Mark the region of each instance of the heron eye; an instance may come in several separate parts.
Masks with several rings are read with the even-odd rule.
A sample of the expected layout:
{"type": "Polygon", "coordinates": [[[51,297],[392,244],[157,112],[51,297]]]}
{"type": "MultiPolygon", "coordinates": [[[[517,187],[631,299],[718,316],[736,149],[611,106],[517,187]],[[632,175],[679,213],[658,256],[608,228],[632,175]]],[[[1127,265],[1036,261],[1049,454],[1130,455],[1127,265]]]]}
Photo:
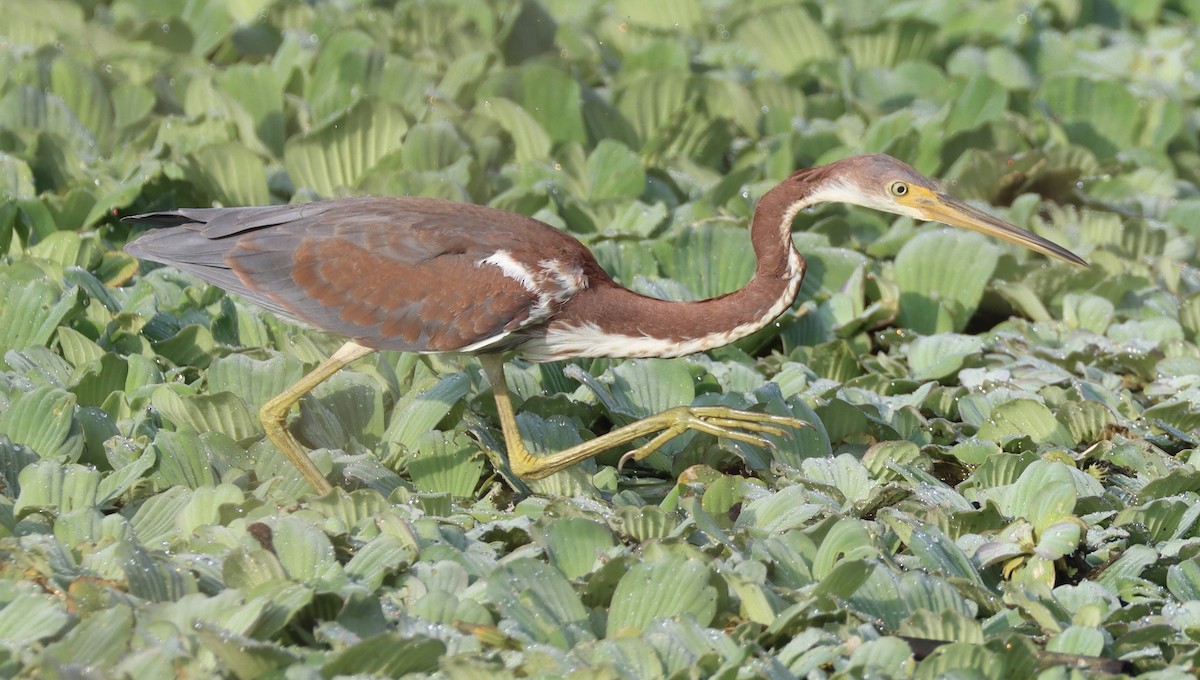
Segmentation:
{"type": "Polygon", "coordinates": [[[903,196],[908,193],[909,188],[907,184],[901,181],[895,181],[889,186],[889,190],[892,195],[898,197],[903,196]]]}

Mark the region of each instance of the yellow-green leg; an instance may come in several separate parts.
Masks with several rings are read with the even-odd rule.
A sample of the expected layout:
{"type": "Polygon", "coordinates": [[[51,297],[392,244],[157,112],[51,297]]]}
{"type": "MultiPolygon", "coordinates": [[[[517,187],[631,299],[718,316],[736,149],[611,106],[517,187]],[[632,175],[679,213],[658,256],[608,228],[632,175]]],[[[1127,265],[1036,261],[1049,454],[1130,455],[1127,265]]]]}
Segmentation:
{"type": "Polygon", "coordinates": [[[306,394],[343,367],[376,351],[348,341],[332,355],[294,384],[264,404],[260,410],[260,416],[266,435],[284,455],[318,494],[324,495],[334,488],[318,469],[286,427],[286,419],[292,407],[306,394]]]}
{"type": "Polygon", "coordinates": [[[591,440],[559,452],[542,456],[533,456],[523,444],[505,380],[502,358],[498,355],[482,355],[480,361],[494,393],[510,466],[514,474],[525,479],[540,479],[608,450],[651,435],[650,441],[624,455],[620,463],[643,459],[671,439],[691,429],[765,447],[771,447],[770,441],[754,433],[780,435],[786,434],[784,427],[807,427],[808,423],[794,418],[738,410],[721,406],[677,407],[632,423],[591,440]]]}

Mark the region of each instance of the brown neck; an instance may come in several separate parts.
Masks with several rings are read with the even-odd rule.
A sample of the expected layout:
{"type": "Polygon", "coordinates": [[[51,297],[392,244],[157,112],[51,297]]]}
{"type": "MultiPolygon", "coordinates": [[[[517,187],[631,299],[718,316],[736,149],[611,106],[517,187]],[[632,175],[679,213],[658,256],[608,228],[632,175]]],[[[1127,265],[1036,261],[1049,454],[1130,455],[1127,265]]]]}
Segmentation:
{"type": "Polygon", "coordinates": [[[800,171],[762,197],[756,208],[750,232],[757,263],[755,274],[747,285],[729,294],[696,302],[676,302],[647,297],[619,286],[597,267],[588,273],[589,287],[575,295],[568,306],[545,327],[546,336],[526,349],[530,358],[551,359],[566,355],[583,356],[635,357],[640,356],[679,356],[722,346],[759,330],[792,305],[805,271],[805,263],[791,241],[791,222],[798,211],[809,204],[809,171],[800,171]]]}

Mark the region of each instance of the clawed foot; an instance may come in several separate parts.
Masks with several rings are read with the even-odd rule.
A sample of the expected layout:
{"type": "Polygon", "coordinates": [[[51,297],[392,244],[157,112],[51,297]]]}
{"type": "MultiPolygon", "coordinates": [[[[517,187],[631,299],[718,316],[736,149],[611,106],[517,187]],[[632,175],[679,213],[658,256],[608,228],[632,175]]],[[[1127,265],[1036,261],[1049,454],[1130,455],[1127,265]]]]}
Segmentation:
{"type": "Polygon", "coordinates": [[[660,432],[644,444],[622,455],[617,466],[619,472],[627,462],[643,460],[671,440],[689,430],[693,430],[766,448],[774,448],[774,443],[759,435],[789,436],[788,428],[799,428],[810,427],[810,423],[796,418],[763,413],[743,411],[721,406],[674,407],[673,408],[642,420],[638,424],[654,425],[660,432]]]}

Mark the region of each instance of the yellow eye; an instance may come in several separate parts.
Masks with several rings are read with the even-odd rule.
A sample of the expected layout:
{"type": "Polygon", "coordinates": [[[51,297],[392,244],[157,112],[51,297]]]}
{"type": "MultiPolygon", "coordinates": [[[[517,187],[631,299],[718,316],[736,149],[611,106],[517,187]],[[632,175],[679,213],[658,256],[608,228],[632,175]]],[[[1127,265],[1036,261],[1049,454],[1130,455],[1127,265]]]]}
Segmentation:
{"type": "Polygon", "coordinates": [[[898,197],[906,195],[908,193],[909,189],[908,185],[902,181],[895,181],[889,186],[889,190],[892,195],[898,197]]]}

